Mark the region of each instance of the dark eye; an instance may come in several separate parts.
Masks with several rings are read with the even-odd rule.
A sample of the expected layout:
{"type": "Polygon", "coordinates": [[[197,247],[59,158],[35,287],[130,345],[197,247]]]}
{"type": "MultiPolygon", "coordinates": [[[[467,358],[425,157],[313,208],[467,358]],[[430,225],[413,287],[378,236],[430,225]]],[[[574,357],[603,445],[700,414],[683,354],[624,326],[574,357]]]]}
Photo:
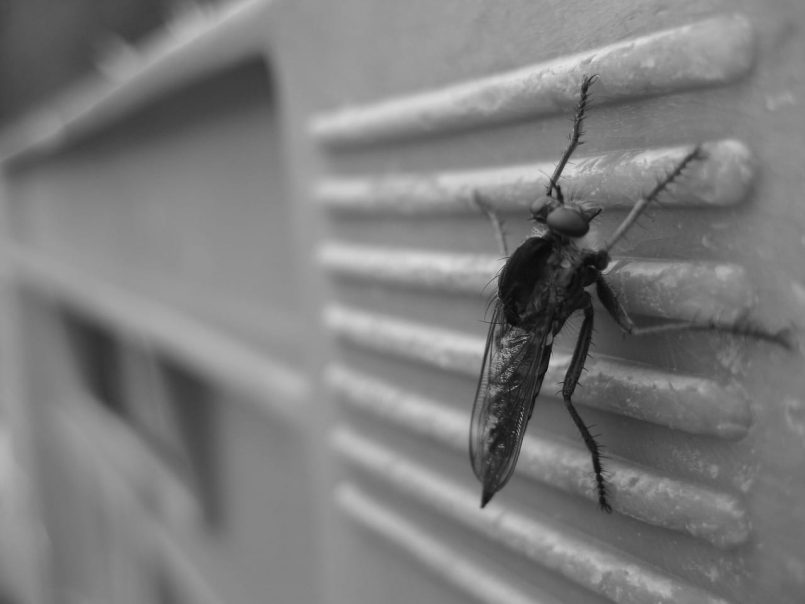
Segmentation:
{"type": "Polygon", "coordinates": [[[586,234],[589,230],[588,221],[576,210],[565,207],[559,207],[549,213],[545,221],[549,228],[566,237],[580,237],[586,234]]]}

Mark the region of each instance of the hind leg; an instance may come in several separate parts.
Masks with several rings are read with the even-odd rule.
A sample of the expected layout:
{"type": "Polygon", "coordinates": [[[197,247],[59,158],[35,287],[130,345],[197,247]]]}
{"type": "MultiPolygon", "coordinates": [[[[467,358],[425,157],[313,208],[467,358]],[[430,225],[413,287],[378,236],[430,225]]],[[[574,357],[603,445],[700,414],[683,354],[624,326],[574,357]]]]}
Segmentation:
{"type": "Polygon", "coordinates": [[[791,350],[795,347],[791,330],[785,329],[775,332],[771,332],[749,321],[738,322],[725,325],[714,320],[692,321],[678,321],[643,327],[636,326],[610,286],[600,274],[596,282],[596,288],[598,297],[604,307],[625,333],[638,336],[685,331],[723,331],[770,342],[791,350]]]}
{"type": "Polygon", "coordinates": [[[572,358],[566,374],[562,390],[563,399],[567,410],[580,433],[591,455],[593,468],[595,475],[599,507],[606,512],[611,512],[611,507],[608,502],[606,490],[606,484],[603,474],[603,467],[601,461],[600,447],[572,403],[571,397],[577,385],[587,357],[592,336],[594,313],[591,300],[588,296],[587,303],[584,309],[584,318],[572,358]]]}

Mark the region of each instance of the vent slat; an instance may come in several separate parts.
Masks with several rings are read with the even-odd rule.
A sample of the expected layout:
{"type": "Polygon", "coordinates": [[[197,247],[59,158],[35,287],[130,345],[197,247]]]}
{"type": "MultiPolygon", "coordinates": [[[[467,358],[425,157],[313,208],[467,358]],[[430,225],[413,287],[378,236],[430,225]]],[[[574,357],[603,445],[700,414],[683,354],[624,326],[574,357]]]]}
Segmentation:
{"type": "Polygon", "coordinates": [[[67,305],[105,324],[137,344],[147,344],[219,383],[254,396],[259,400],[263,411],[297,420],[302,416],[310,387],[308,379],[300,372],[280,364],[223,333],[170,308],[118,288],[79,270],[34,252],[15,250],[13,254],[14,266],[21,281],[46,297],[67,305]]]}
{"type": "Polygon", "coordinates": [[[340,509],[355,522],[380,535],[394,544],[434,574],[455,587],[472,600],[494,604],[562,604],[554,597],[534,589],[528,595],[508,584],[496,574],[491,573],[470,560],[455,548],[446,544],[415,524],[407,520],[351,484],[342,484],[335,490],[335,500],[340,509]]]}
{"type": "Polygon", "coordinates": [[[663,574],[645,562],[594,540],[579,531],[551,520],[525,516],[510,510],[499,503],[492,503],[485,510],[479,509],[477,493],[400,456],[385,446],[345,428],[337,428],[332,435],[332,446],[347,461],[406,496],[426,505],[454,521],[495,541],[534,562],[561,575],[587,589],[620,604],[642,604],[646,602],[661,604],[726,604],[726,600],[676,578],[663,574]]]}
{"type": "MultiPolygon", "coordinates": [[[[554,160],[535,164],[446,172],[328,177],[314,189],[314,196],[321,205],[333,212],[360,214],[432,215],[436,214],[479,213],[472,203],[473,194],[478,194],[499,211],[521,211],[525,217],[530,203],[544,193],[555,164],[554,160]]],[[[658,177],[673,169],[693,146],[607,152],[603,155],[579,157],[565,167],[562,177],[562,186],[584,201],[604,208],[629,208],[655,185],[658,177]]],[[[720,207],[738,204],[746,197],[755,176],[755,166],[751,152],[743,142],[727,139],[704,144],[707,159],[687,168],[684,177],[674,184],[673,194],[663,196],[663,206],[720,207]]]]}
{"type": "MultiPolygon", "coordinates": [[[[615,258],[607,272],[608,281],[613,285],[630,312],[663,319],[689,320],[714,318],[720,323],[726,325],[746,315],[756,305],[756,295],[748,275],[743,267],[732,263],[704,261],[671,261],[630,258],[615,258]]],[[[334,275],[383,284],[452,293],[488,294],[495,289],[490,283],[503,265],[503,261],[494,255],[441,252],[362,245],[339,242],[329,242],[322,245],[318,255],[320,264],[334,275]]]]}
{"type": "MultiPolygon", "coordinates": [[[[612,506],[616,511],[650,524],[685,533],[705,540],[720,548],[730,548],[746,541],[750,530],[746,509],[736,496],[706,487],[671,478],[626,461],[609,458],[606,466],[612,506]]],[[[345,405],[462,453],[466,454],[469,423],[469,408],[466,414],[449,408],[446,404],[397,388],[385,382],[346,367],[334,366],[327,371],[327,383],[345,405]]],[[[519,471],[533,479],[597,502],[597,494],[591,480],[590,459],[587,451],[532,432],[526,436],[518,465],[519,471]]]]}
{"type": "MultiPolygon", "coordinates": [[[[736,438],[746,435],[752,420],[748,402],[738,387],[724,386],[705,378],[675,374],[596,355],[587,360],[584,387],[578,391],[575,400],[581,404],[694,434],[702,434],[725,438],[736,438]]],[[[484,339],[453,331],[357,310],[332,304],[325,312],[325,322],[334,335],[354,345],[379,353],[409,360],[476,378],[481,367],[484,339]]],[[[558,391],[569,361],[569,355],[555,352],[542,390],[547,393],[558,391]]]]}
{"type": "Polygon", "coordinates": [[[399,249],[339,242],[325,242],[319,250],[318,258],[320,265],[335,276],[345,277],[384,284],[453,293],[482,294],[491,278],[495,276],[503,265],[503,260],[489,254],[453,253],[411,249],[399,249]]]}
{"type": "Polygon", "coordinates": [[[333,111],[315,116],[309,124],[310,133],[322,144],[336,148],[366,145],[508,122],[527,117],[551,115],[567,111],[577,103],[579,82],[584,74],[597,74],[601,77],[594,93],[598,102],[610,103],[638,97],[666,94],[698,87],[726,84],[747,73],[752,66],[755,54],[754,31],[750,22],[741,15],[723,15],[570,55],[562,56],[550,61],[421,93],[400,96],[373,103],[333,111]]]}

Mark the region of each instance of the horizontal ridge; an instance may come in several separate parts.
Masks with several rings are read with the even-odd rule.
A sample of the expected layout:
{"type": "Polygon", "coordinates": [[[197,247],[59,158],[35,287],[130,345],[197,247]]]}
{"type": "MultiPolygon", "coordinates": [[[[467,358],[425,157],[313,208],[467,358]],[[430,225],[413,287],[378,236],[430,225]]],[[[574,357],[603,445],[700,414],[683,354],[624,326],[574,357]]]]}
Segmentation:
{"type": "MultiPolygon", "coordinates": [[[[471,199],[477,194],[498,211],[522,211],[524,216],[531,202],[544,193],[555,161],[540,163],[457,171],[330,177],[315,186],[314,195],[318,202],[331,211],[367,214],[425,215],[459,213],[479,213],[471,199]]],[[[629,208],[655,186],[658,178],[672,170],[694,145],[614,151],[600,155],[579,157],[566,166],[562,176],[562,186],[587,203],[605,208],[629,208]]],[[[740,203],[747,195],[755,175],[754,159],[748,147],[741,141],[725,139],[704,143],[707,158],[686,169],[684,178],[675,183],[673,193],[663,197],[663,206],[720,207],[740,203]]]]}
{"type": "Polygon", "coordinates": [[[447,545],[424,530],[365,493],[358,487],[349,483],[343,483],[335,489],[334,497],[337,504],[353,521],[378,534],[396,545],[433,573],[459,589],[473,600],[495,604],[561,604],[559,600],[543,592],[525,594],[465,556],[457,548],[447,545]]]}
{"type": "MultiPolygon", "coordinates": [[[[611,489],[610,503],[616,511],[653,525],[685,533],[703,539],[720,548],[729,548],[745,542],[749,535],[748,515],[741,501],[734,495],[665,476],[617,458],[609,458],[606,464],[607,480],[611,489]]],[[[469,425],[468,414],[450,408],[445,404],[399,388],[350,368],[335,365],[326,372],[326,383],[346,406],[455,450],[466,454],[469,425]]],[[[597,494],[591,481],[590,458],[587,451],[542,435],[537,436],[532,430],[525,438],[518,467],[519,471],[535,480],[597,502],[597,494]]]]}
{"type": "MultiPolygon", "coordinates": [[[[579,390],[574,400],[581,404],[694,434],[703,434],[729,439],[738,438],[746,434],[752,421],[749,403],[737,387],[723,386],[707,378],[676,374],[596,355],[585,363],[585,388],[579,390]]],[[[334,305],[325,310],[325,323],[334,335],[354,345],[376,352],[477,378],[481,365],[485,340],[480,337],[386,316],[334,305]]],[[[545,381],[544,392],[559,391],[570,358],[568,354],[554,353],[545,381]]]]}
{"type": "MultiPolygon", "coordinates": [[[[688,320],[715,320],[720,324],[727,325],[747,315],[756,305],[756,295],[744,268],[734,263],[707,261],[678,261],[635,258],[614,258],[605,276],[631,313],[663,319],[688,320]]],[[[318,255],[319,263],[333,275],[389,285],[456,293],[483,294],[493,290],[487,287],[503,266],[503,260],[492,254],[459,253],[364,245],[332,241],[323,243],[318,255]]]]}
{"type": "Polygon", "coordinates": [[[310,132],[320,143],[334,148],[358,146],[461,130],[486,125],[508,122],[527,117],[555,114],[567,110],[577,102],[580,82],[584,75],[597,74],[601,77],[594,94],[598,102],[615,102],[630,98],[665,94],[697,87],[717,85],[733,81],[750,70],[755,58],[754,32],[751,23],[742,15],[723,15],[672,28],[506,72],[430,90],[327,112],[314,117],[309,124],[310,132]]]}

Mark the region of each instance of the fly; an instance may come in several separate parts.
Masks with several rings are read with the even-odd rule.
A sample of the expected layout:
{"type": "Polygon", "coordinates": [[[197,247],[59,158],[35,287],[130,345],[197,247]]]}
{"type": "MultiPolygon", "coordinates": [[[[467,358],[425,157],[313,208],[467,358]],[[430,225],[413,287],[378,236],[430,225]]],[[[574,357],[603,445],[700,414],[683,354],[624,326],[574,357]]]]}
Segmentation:
{"type": "MultiPolygon", "coordinates": [[[[716,322],[674,322],[648,327],[636,327],[602,274],[610,262],[609,251],[624,235],[648,206],[675,181],[692,162],[704,159],[705,151],[696,145],[658,183],[647,195],[637,201],[625,219],[601,249],[594,250],[578,247],[577,240],[588,232],[590,223],[602,210],[565,200],[559,182],[563,169],[580,143],[584,115],[589,99],[589,89],[598,76],[585,76],[582,81],[569,144],[550,178],[545,195],[530,204],[531,218],[543,226],[544,233],[527,238],[509,257],[500,223],[493,211],[476,194],[475,201],[491,219],[500,244],[507,259],[498,277],[498,292],[492,303],[492,313],[472,415],[469,448],[474,473],[482,484],[481,508],[507,483],[515,468],[527,426],[549,365],[554,339],[572,313],[583,312],[583,320],[561,390],[564,403],[591,456],[599,508],[611,513],[599,444],[573,405],[572,398],[587,357],[593,329],[594,313],[591,294],[586,289],[593,286],[602,305],[625,333],[636,335],[692,329],[717,329],[716,322]]],[[[763,338],[789,347],[785,333],[770,334],[746,323],[727,327],[731,332],[763,338]]]]}

